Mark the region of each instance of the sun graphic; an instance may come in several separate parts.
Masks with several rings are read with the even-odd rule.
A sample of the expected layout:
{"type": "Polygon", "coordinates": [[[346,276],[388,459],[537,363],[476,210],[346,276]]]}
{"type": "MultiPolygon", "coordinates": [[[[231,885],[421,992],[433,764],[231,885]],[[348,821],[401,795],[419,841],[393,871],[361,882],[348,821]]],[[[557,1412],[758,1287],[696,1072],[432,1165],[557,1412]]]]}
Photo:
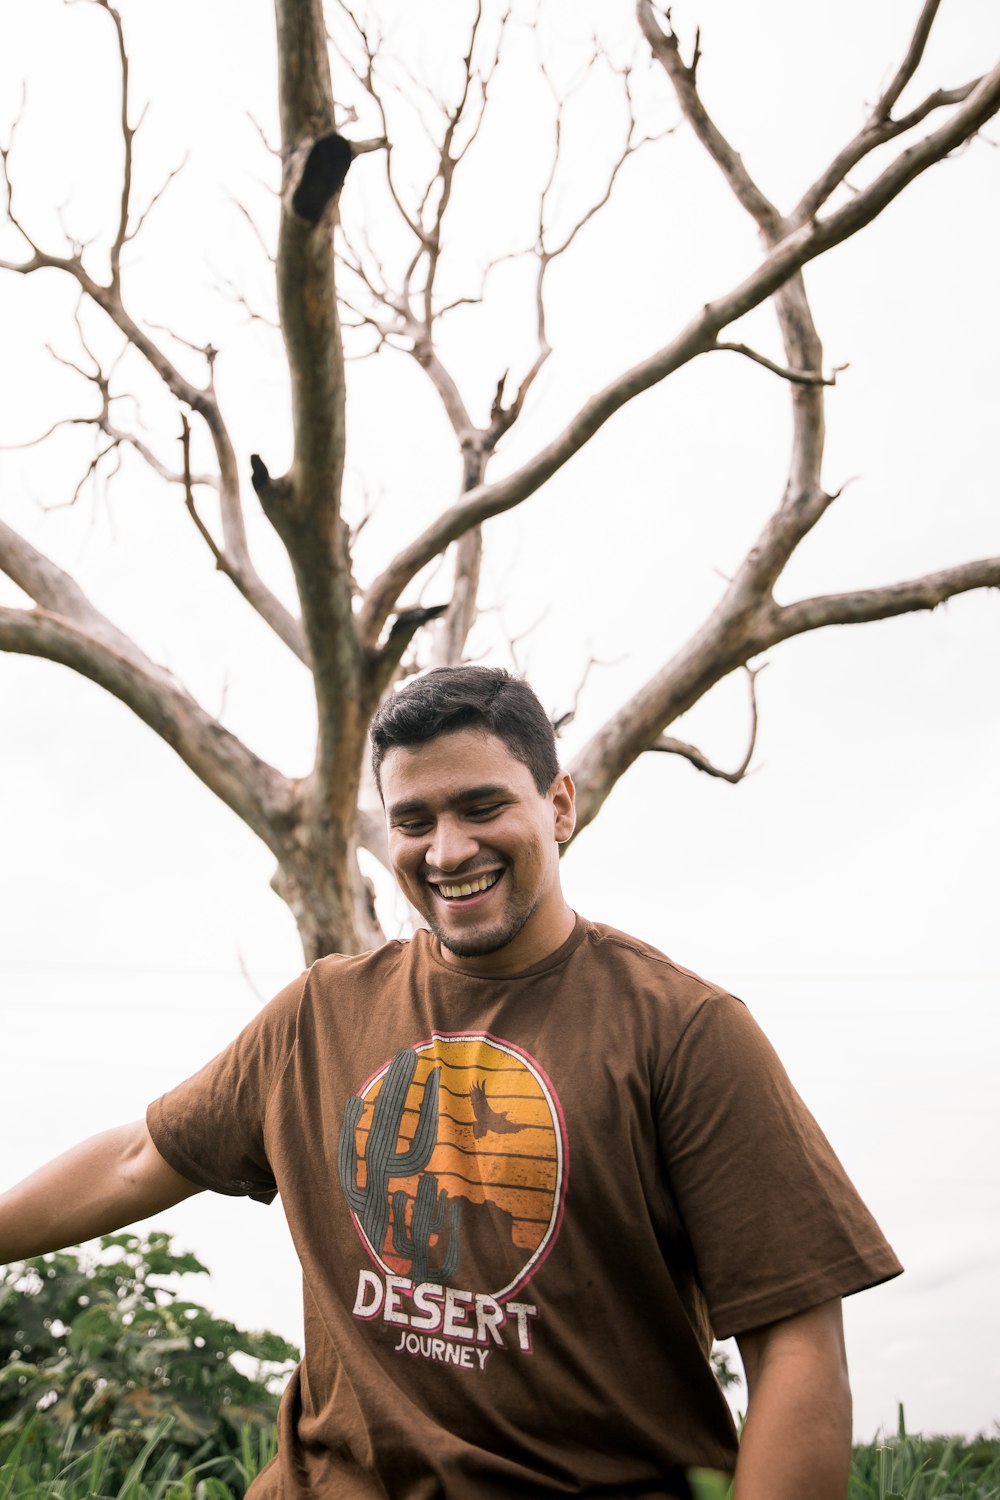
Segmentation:
{"type": "Polygon", "coordinates": [[[559,1230],[568,1172],[568,1155],[563,1115],[552,1085],[539,1065],[523,1050],[488,1033],[438,1033],[398,1054],[366,1082],[348,1103],[340,1145],[341,1180],[356,1224],[371,1255],[385,1272],[506,1296],[523,1286],[546,1256],[559,1230]]]}

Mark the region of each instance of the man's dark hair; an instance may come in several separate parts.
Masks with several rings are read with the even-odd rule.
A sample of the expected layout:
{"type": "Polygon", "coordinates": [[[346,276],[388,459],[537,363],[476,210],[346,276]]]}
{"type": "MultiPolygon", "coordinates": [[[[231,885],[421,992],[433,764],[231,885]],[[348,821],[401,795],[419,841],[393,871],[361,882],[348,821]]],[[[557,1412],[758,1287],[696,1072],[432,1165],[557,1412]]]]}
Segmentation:
{"type": "Polygon", "coordinates": [[[465,665],[435,669],[416,679],[387,699],[378,709],[370,727],[373,773],[381,794],[381,763],[391,748],[422,743],[447,733],[472,728],[493,734],[502,741],[510,753],[527,766],[540,793],[546,792],[559,771],[554,732],[548,717],[530,685],[503,669],[465,665]]]}

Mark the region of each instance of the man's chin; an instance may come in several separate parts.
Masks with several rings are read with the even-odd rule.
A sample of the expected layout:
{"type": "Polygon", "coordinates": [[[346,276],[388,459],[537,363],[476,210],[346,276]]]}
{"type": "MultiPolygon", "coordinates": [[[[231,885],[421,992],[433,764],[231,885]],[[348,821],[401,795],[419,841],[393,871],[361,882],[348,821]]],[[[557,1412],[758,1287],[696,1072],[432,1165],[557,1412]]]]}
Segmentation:
{"type": "Polygon", "coordinates": [[[457,957],[466,958],[480,957],[495,953],[508,946],[518,934],[520,927],[512,931],[507,929],[465,934],[457,934],[450,932],[438,924],[432,924],[432,929],[443,947],[447,949],[457,957]]]}
{"type": "Polygon", "coordinates": [[[517,938],[531,915],[530,912],[493,925],[467,931],[458,931],[439,920],[437,913],[427,913],[429,925],[443,947],[459,958],[471,958],[484,957],[498,952],[505,948],[517,938]]]}

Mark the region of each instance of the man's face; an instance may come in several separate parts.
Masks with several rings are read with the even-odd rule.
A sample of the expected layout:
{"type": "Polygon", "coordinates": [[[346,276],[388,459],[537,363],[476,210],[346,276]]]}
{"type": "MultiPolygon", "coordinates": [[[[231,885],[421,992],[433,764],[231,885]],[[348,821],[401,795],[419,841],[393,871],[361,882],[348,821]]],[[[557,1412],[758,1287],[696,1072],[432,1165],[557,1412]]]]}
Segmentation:
{"type": "Polygon", "coordinates": [[[539,793],[530,770],[493,733],[463,728],[418,745],[392,748],[380,767],[392,867],[400,888],[458,964],[480,972],[514,971],[542,959],[568,937],[573,920],[559,887],[558,845],[571,835],[575,822],[572,781],[562,772],[545,793],[539,793]]]}

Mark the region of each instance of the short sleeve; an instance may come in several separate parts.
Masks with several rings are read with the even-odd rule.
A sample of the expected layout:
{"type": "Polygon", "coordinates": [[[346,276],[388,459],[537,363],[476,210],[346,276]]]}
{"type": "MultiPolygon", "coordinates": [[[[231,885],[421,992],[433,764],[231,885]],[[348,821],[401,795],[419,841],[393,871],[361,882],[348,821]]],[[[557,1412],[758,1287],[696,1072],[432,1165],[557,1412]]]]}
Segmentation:
{"type": "Polygon", "coordinates": [[[298,1016],[305,980],[304,974],[271,1000],[231,1044],[194,1075],[149,1105],[146,1118],[153,1144],[171,1167],[203,1188],[223,1194],[250,1197],[269,1204],[278,1193],[265,1145],[265,1119],[269,1096],[294,1047],[298,1016]]]}
{"type": "Polygon", "coordinates": [[[775,1052],[742,1003],[730,995],[713,992],[699,1007],[667,1064],[660,1100],[660,1136],[666,1174],[691,1243],[698,1279],[705,1294],[715,1335],[722,1338],[787,1317],[836,1297],[849,1295],[895,1276],[902,1268],[826,1139],[791,1084],[775,1052]]]}

